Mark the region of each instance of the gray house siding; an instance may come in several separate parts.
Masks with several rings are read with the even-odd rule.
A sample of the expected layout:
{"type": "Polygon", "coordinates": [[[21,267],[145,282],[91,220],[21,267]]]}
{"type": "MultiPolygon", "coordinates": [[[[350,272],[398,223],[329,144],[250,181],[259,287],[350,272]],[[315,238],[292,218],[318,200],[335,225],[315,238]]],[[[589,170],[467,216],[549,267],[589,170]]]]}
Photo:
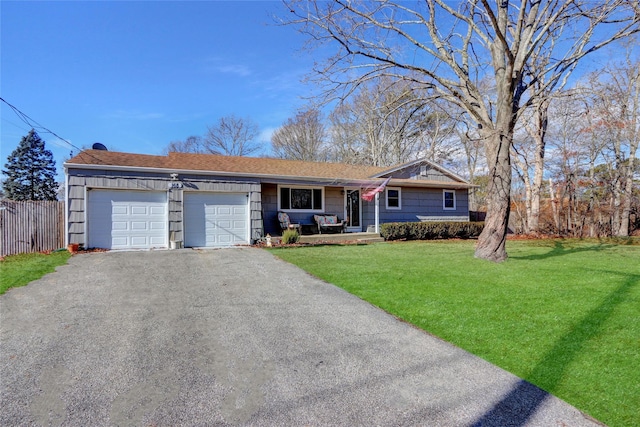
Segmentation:
{"type": "Polygon", "coordinates": [[[427,163],[417,164],[410,167],[396,171],[392,174],[393,178],[400,179],[407,179],[426,180],[444,182],[458,182],[450,176],[445,174],[438,169],[427,163]]]}
{"type": "MultiPolygon", "coordinates": [[[[262,210],[263,208],[265,234],[278,235],[281,233],[277,217],[278,209],[278,185],[264,183],[262,186],[262,210]]],[[[337,214],[342,220],[344,215],[344,197],[342,187],[324,187],[324,207],[323,212],[329,214],[337,214]]],[[[313,224],[313,212],[301,212],[289,211],[288,214],[292,223],[309,224],[313,224]]],[[[281,185],[304,185],[309,186],[309,182],[286,182],[281,185]]]]}
{"type": "Polygon", "coordinates": [[[144,173],[128,171],[94,170],[87,170],[72,168],[67,170],[68,178],[68,195],[67,199],[68,213],[68,243],[86,244],[85,228],[86,218],[86,192],[96,189],[155,191],[167,192],[168,206],[169,233],[178,241],[184,241],[183,228],[183,199],[185,191],[249,193],[250,198],[250,239],[254,241],[262,238],[262,213],[260,184],[255,181],[238,179],[231,181],[227,178],[195,175],[181,175],[179,180],[183,185],[182,189],[169,189],[170,178],[167,173],[144,173]]]}
{"type": "MultiPolygon", "coordinates": [[[[468,221],[468,191],[464,189],[455,190],[456,204],[456,210],[444,210],[443,205],[443,189],[432,189],[404,187],[401,190],[401,203],[402,209],[386,209],[386,192],[380,193],[379,217],[379,223],[392,222],[447,221],[468,221]]],[[[262,184],[262,204],[264,219],[265,234],[277,235],[281,232],[277,218],[278,206],[277,184],[262,184]]],[[[343,220],[345,212],[343,187],[324,187],[324,213],[337,215],[343,220]]],[[[375,203],[362,201],[362,230],[366,231],[368,226],[375,226],[375,203]]],[[[313,212],[287,212],[292,223],[312,224],[313,212]]]]}
{"type": "Polygon", "coordinates": [[[344,196],[342,187],[325,187],[325,204],[324,213],[328,214],[337,215],[340,219],[344,219],[344,196]]]}
{"type": "MultiPolygon", "coordinates": [[[[280,230],[277,217],[278,207],[277,184],[262,184],[262,206],[264,221],[264,233],[272,235],[280,235],[281,230],[280,230]]],[[[292,218],[292,222],[297,222],[298,218],[292,218]]]]}
{"type": "MultiPolygon", "coordinates": [[[[443,210],[443,189],[431,189],[404,187],[401,191],[401,209],[386,209],[386,192],[380,193],[379,208],[379,223],[396,222],[441,221],[468,221],[468,190],[455,190],[456,204],[456,210],[443,210]]],[[[363,219],[364,231],[369,226],[375,225],[375,202],[363,202],[363,219]]]]}

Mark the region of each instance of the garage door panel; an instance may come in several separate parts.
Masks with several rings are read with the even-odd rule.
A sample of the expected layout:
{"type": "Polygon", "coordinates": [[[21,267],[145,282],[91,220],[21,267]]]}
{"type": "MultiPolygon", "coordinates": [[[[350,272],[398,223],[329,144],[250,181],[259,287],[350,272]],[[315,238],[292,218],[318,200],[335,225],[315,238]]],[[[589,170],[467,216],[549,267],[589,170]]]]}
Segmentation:
{"type": "Polygon", "coordinates": [[[88,198],[88,246],[115,249],[134,249],[167,248],[168,223],[167,216],[167,195],[163,192],[129,191],[122,190],[90,190],[88,198]]]}
{"type": "Polygon", "coordinates": [[[228,246],[238,244],[248,244],[248,199],[246,193],[185,193],[184,202],[184,214],[185,246],[192,247],[209,247],[228,246]]]}
{"type": "Polygon", "coordinates": [[[125,247],[129,245],[129,241],[128,241],[127,237],[120,237],[114,236],[112,239],[112,245],[114,248],[121,247],[125,247]]]}
{"type": "Polygon", "coordinates": [[[131,206],[131,214],[134,215],[148,215],[148,210],[146,206],[137,206],[133,205],[135,206],[131,206]]]}
{"type": "Polygon", "coordinates": [[[111,211],[113,215],[128,215],[129,211],[128,206],[113,205],[111,211]]]}
{"type": "Polygon", "coordinates": [[[151,205],[149,214],[152,215],[158,215],[162,216],[166,215],[166,208],[163,206],[152,206],[151,205]]]}
{"type": "Polygon", "coordinates": [[[131,223],[131,227],[132,231],[146,231],[149,229],[148,224],[147,222],[132,221],[131,223]]]}
{"type": "Polygon", "coordinates": [[[230,215],[231,213],[231,208],[229,207],[218,207],[217,212],[218,215],[230,215]]]}
{"type": "Polygon", "coordinates": [[[127,231],[129,228],[129,224],[126,222],[113,222],[112,225],[113,223],[112,229],[115,231],[127,231]]]}
{"type": "Polygon", "coordinates": [[[132,236],[131,239],[131,245],[134,246],[146,246],[150,243],[148,238],[144,236],[132,236]]]}

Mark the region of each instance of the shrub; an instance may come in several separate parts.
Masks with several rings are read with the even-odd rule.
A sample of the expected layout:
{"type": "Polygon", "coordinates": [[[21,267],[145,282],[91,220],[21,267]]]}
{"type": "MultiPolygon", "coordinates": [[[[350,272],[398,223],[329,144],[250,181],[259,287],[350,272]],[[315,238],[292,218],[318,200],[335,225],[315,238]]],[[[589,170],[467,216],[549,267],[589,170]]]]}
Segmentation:
{"type": "Polygon", "coordinates": [[[282,235],[282,239],[281,240],[283,244],[289,244],[296,243],[298,242],[300,237],[298,232],[293,229],[289,229],[284,231],[282,235]]]}
{"type": "Polygon", "coordinates": [[[406,222],[404,223],[386,223],[381,225],[380,234],[386,240],[426,240],[456,238],[475,238],[480,234],[484,226],[484,222],[406,222]]]}

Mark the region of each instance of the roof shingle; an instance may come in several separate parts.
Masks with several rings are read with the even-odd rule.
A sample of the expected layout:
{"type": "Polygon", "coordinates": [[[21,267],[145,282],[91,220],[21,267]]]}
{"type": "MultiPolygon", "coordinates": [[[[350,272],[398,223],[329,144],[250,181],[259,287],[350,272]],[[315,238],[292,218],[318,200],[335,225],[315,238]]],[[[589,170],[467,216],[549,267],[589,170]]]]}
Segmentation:
{"type": "MultiPolygon", "coordinates": [[[[374,185],[381,177],[393,175],[390,171],[402,168],[402,164],[395,168],[355,165],[341,163],[313,162],[268,158],[246,157],[172,152],[165,156],[128,153],[98,150],[85,150],[65,163],[67,168],[81,168],[84,164],[94,168],[99,167],[119,169],[124,168],[163,169],[169,172],[187,173],[200,172],[213,175],[218,174],[270,178],[277,182],[283,179],[299,179],[343,185],[374,185]]],[[[442,181],[407,179],[394,179],[391,184],[423,187],[446,188],[469,188],[474,186],[463,180],[452,176],[453,182],[442,181]]]]}
{"type": "Polygon", "coordinates": [[[232,173],[251,175],[265,175],[295,177],[322,178],[365,179],[373,177],[386,169],[381,167],[351,165],[338,163],[326,163],[266,158],[246,157],[172,152],[165,156],[149,155],[96,150],[86,150],[69,160],[67,165],[91,165],[120,166],[138,168],[155,168],[182,171],[198,171],[232,173]]]}

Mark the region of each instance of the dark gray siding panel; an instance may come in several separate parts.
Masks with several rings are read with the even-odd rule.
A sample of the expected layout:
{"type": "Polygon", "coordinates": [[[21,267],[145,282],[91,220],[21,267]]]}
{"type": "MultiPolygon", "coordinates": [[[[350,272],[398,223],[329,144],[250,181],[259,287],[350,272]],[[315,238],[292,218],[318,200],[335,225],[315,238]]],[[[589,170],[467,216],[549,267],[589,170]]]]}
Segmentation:
{"type": "MultiPolygon", "coordinates": [[[[277,184],[263,184],[261,193],[262,199],[262,206],[264,221],[264,233],[272,235],[280,235],[281,232],[277,218],[278,205],[277,184]]],[[[299,218],[292,218],[292,222],[298,222],[299,218]]]]}

